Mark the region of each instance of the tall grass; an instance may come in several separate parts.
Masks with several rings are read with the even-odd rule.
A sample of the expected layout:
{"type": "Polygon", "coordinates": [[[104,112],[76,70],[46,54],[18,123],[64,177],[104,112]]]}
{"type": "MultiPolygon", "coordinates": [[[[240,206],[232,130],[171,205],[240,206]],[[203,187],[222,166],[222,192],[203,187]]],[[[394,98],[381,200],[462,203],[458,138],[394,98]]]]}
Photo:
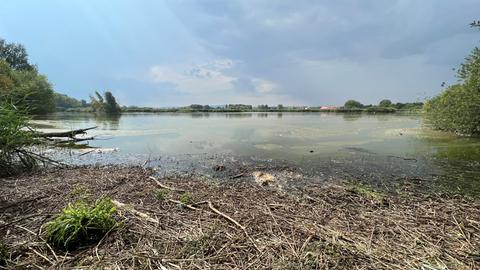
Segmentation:
{"type": "Polygon", "coordinates": [[[30,147],[42,144],[40,139],[36,138],[32,128],[29,124],[29,119],[24,111],[18,109],[11,103],[4,101],[0,106],[0,176],[6,176],[11,175],[19,171],[30,170],[36,167],[38,163],[38,157],[27,149],[30,147]]]}
{"type": "Polygon", "coordinates": [[[106,233],[116,227],[117,223],[113,215],[117,210],[109,198],[103,198],[92,205],[82,202],[78,202],[74,204],[70,204],[64,209],[60,215],[46,225],[47,241],[53,245],[60,248],[69,249],[75,248],[84,245],[100,240],[106,233]]]}

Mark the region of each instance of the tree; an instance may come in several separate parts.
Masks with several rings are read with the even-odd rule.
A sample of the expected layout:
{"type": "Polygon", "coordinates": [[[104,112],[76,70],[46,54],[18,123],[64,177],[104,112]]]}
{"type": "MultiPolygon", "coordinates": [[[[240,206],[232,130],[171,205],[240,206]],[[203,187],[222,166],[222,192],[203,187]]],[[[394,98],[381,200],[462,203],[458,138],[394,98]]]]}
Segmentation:
{"type": "Polygon", "coordinates": [[[0,100],[9,100],[16,106],[27,111],[31,114],[42,114],[52,112],[55,110],[54,99],[54,93],[51,85],[45,76],[38,74],[37,69],[25,70],[16,70],[11,67],[9,63],[4,60],[0,60],[0,100]]]}
{"type": "Polygon", "coordinates": [[[108,114],[118,114],[120,111],[120,107],[112,93],[110,91],[106,91],[104,94],[105,98],[105,112],[108,114]]]}
{"type": "Polygon", "coordinates": [[[424,105],[424,109],[427,122],[434,128],[447,131],[452,131],[464,135],[480,135],[480,48],[474,48],[469,56],[465,58],[465,62],[460,67],[457,74],[459,80],[458,84],[450,86],[439,95],[431,99],[424,105]]]}
{"type": "Polygon", "coordinates": [[[382,107],[388,107],[392,106],[392,102],[390,100],[386,99],[385,99],[381,101],[380,100],[379,106],[382,107]]]}
{"type": "Polygon", "coordinates": [[[120,106],[116,101],[116,99],[110,91],[106,91],[103,96],[97,91],[95,91],[95,96],[97,97],[91,96],[90,95],[91,102],[91,106],[94,112],[101,113],[112,114],[118,114],[122,111],[120,106]]]}
{"type": "Polygon", "coordinates": [[[35,66],[29,63],[28,59],[28,55],[24,46],[20,44],[12,43],[8,43],[3,39],[0,38],[0,58],[10,64],[11,68],[15,70],[36,70],[35,66]]]}
{"type": "Polygon", "coordinates": [[[349,109],[356,108],[362,108],[364,105],[358,101],[354,100],[347,100],[349,101],[345,102],[344,107],[349,109]]]}
{"type": "Polygon", "coordinates": [[[70,108],[82,107],[82,102],[74,98],[70,97],[64,94],[56,93],[54,95],[54,99],[56,108],[61,108],[65,109],[70,108]]]}

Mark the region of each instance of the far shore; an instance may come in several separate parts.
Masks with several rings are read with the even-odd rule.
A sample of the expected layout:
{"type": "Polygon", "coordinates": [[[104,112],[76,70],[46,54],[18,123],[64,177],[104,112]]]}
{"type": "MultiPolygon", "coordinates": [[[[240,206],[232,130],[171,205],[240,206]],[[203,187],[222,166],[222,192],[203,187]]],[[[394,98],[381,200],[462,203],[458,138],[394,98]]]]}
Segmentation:
{"type": "MultiPolygon", "coordinates": [[[[225,110],[221,109],[209,110],[197,110],[177,108],[169,108],[165,109],[161,108],[125,108],[127,109],[122,109],[121,113],[303,113],[307,112],[324,113],[346,113],[359,114],[363,113],[368,114],[374,114],[378,113],[381,114],[408,113],[412,113],[416,114],[421,113],[421,109],[401,109],[399,110],[390,108],[354,109],[309,109],[281,110],[272,109],[270,110],[225,110]]],[[[87,113],[96,113],[89,108],[59,108],[56,112],[87,113]]]]}

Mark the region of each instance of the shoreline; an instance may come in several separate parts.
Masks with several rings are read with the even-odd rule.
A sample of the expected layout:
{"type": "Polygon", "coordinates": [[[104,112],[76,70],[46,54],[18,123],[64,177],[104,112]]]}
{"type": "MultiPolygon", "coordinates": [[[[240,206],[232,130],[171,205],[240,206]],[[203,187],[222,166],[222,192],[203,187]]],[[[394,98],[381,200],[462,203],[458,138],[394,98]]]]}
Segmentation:
{"type": "Polygon", "coordinates": [[[0,203],[0,233],[8,249],[8,267],[21,268],[30,265],[49,268],[81,266],[85,268],[137,268],[147,267],[167,269],[206,269],[323,269],[327,267],[341,269],[394,269],[440,267],[446,266],[450,269],[478,269],[480,265],[480,199],[456,195],[419,193],[416,186],[405,185],[393,195],[365,185],[356,183],[310,183],[294,190],[281,189],[266,171],[256,175],[224,181],[220,178],[206,178],[196,174],[156,177],[161,186],[149,177],[162,173],[134,166],[84,166],[61,169],[57,168],[0,180],[2,187],[0,203]],[[43,225],[59,213],[67,204],[80,200],[94,201],[105,196],[129,206],[117,209],[116,218],[123,224],[120,228],[108,234],[101,242],[69,252],[49,248],[42,239],[43,225]],[[180,197],[187,192],[192,196],[187,206],[180,202],[180,197]],[[135,214],[131,208],[159,221],[152,222],[135,214]],[[160,190],[165,190],[165,196],[160,198],[155,194],[160,190]]]}

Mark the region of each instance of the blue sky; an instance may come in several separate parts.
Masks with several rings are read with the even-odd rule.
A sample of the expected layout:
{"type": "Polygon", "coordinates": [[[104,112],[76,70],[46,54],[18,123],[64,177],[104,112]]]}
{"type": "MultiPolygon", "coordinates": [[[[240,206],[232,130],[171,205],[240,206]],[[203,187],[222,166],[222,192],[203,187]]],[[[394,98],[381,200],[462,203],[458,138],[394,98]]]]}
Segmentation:
{"type": "Polygon", "coordinates": [[[79,98],[87,99],[89,94],[96,90],[111,90],[123,105],[172,106],[194,104],[220,104],[229,103],[310,105],[341,104],[347,99],[357,99],[364,103],[376,103],[385,97],[397,101],[417,101],[439,93],[441,82],[455,83],[453,70],[480,40],[480,32],[468,27],[469,22],[480,19],[480,0],[377,0],[297,1],[285,0],[246,0],[242,1],[184,0],[151,1],[147,0],[68,0],[5,0],[0,2],[0,38],[25,44],[32,62],[38,65],[41,72],[47,75],[57,91],[79,98]]]}

